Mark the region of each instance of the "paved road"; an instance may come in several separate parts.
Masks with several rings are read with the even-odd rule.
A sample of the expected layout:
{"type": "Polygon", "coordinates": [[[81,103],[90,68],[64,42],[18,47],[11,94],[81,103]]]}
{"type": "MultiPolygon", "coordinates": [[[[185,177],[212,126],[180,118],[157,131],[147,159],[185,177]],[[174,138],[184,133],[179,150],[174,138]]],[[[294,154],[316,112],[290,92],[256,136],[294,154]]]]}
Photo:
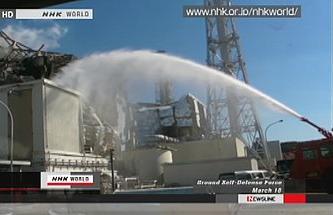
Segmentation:
{"type": "Polygon", "coordinates": [[[317,204],[295,205],[261,205],[263,206],[251,205],[223,204],[0,204],[0,215],[14,215],[18,214],[27,215],[70,215],[88,215],[92,214],[97,215],[101,214],[126,215],[130,214],[141,215],[157,215],[161,214],[172,215],[193,215],[200,214],[207,215],[220,214],[241,215],[245,214],[250,215],[265,215],[269,214],[272,215],[276,214],[281,215],[287,214],[308,215],[320,214],[321,215],[333,215],[333,204],[317,204]]]}

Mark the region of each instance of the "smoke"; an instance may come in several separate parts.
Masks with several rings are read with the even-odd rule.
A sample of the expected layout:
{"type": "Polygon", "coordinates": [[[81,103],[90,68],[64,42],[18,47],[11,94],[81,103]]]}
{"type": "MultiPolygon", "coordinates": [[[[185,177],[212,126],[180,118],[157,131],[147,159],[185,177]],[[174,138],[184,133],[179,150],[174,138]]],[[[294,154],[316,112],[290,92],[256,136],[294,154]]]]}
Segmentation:
{"type": "Polygon", "coordinates": [[[74,62],[63,68],[62,74],[56,77],[55,81],[60,84],[73,88],[81,92],[82,96],[94,106],[98,113],[102,113],[108,120],[115,120],[114,111],[117,102],[122,102],[122,98],[127,94],[134,94],[140,91],[140,88],[131,89],[132,83],[137,82],[146,85],[147,81],[154,82],[165,79],[174,80],[188,86],[199,83],[206,86],[209,83],[221,87],[225,87],[239,95],[244,95],[250,97],[257,102],[261,102],[274,108],[297,117],[301,117],[298,113],[263,93],[227,75],[215,70],[188,60],[173,56],[154,52],[147,50],[132,51],[124,50],[119,50],[110,52],[95,54],[74,62]]]}

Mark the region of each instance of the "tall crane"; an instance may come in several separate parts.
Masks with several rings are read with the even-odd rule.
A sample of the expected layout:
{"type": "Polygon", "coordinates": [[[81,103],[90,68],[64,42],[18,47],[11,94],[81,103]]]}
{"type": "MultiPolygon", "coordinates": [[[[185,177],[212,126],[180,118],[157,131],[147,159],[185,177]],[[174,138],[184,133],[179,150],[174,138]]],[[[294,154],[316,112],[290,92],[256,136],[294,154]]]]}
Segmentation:
{"type": "MultiPolygon", "coordinates": [[[[156,103],[163,105],[170,104],[172,101],[173,103],[173,85],[171,80],[169,79],[164,77],[157,81],[157,82],[155,85],[155,99],[156,103]]],[[[163,50],[159,50],[155,52],[161,54],[163,54],[167,52],[163,50]]]]}
{"type": "MultiPolygon", "coordinates": [[[[270,165],[270,158],[265,138],[253,103],[250,98],[242,95],[238,95],[234,92],[222,86],[218,86],[210,84],[207,91],[207,114],[209,125],[209,135],[221,137],[237,137],[244,141],[256,157],[263,159],[270,165]]],[[[233,18],[229,17],[221,17],[217,16],[211,17],[207,16],[206,21],[207,51],[207,65],[229,75],[248,84],[249,80],[245,63],[243,59],[240,47],[238,34],[237,34],[233,18]]],[[[231,6],[231,0],[204,0],[205,7],[231,6]]]]}
{"type": "Polygon", "coordinates": [[[156,98],[156,102],[162,105],[171,104],[169,103],[173,102],[172,91],[172,84],[171,80],[165,79],[161,80],[159,80],[156,84],[155,88],[156,90],[155,94],[156,98]]]}

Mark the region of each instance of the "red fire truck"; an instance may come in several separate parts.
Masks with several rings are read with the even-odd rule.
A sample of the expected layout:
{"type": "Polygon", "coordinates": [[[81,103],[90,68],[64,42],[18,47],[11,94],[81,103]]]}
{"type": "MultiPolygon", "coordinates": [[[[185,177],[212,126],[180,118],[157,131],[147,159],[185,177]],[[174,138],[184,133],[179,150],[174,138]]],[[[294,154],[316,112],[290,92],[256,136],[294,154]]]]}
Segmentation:
{"type": "Polygon", "coordinates": [[[319,132],[325,136],[325,139],[313,140],[311,141],[299,142],[295,148],[294,151],[295,158],[291,160],[287,160],[279,161],[277,168],[280,173],[287,175],[288,180],[294,181],[305,182],[305,192],[314,192],[321,191],[331,193],[333,193],[333,139],[332,134],[328,131],[316,125],[308,120],[304,118],[301,120],[317,128],[319,132]]]}

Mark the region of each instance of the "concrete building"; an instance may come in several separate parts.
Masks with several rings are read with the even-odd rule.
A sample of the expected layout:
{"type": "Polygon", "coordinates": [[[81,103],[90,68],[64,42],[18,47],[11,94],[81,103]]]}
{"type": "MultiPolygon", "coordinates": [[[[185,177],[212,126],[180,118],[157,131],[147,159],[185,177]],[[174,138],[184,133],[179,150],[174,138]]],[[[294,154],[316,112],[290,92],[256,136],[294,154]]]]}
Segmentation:
{"type": "Polygon", "coordinates": [[[271,158],[274,165],[276,166],[276,162],[283,159],[281,147],[281,143],[277,140],[273,141],[268,141],[267,144],[270,155],[271,158]]]}
{"type": "MultiPolygon", "coordinates": [[[[8,105],[13,114],[14,122],[14,153],[13,157],[16,171],[20,169],[24,171],[100,171],[107,172],[108,161],[100,156],[93,154],[86,154],[84,151],[84,140],[82,132],[82,120],[81,103],[79,94],[75,91],[63,88],[46,79],[43,79],[34,81],[0,86],[0,97],[1,101],[8,105]]],[[[9,167],[10,153],[10,119],[7,110],[1,106],[0,111],[0,170],[4,171],[8,171],[9,167]]]]}
{"type": "Polygon", "coordinates": [[[221,159],[225,159],[243,157],[247,157],[247,150],[245,144],[237,138],[225,138],[223,139],[212,139],[214,140],[207,139],[177,143],[173,144],[167,144],[165,145],[175,150],[172,152],[173,158],[173,163],[184,163],[202,161],[221,159]]]}
{"type": "Polygon", "coordinates": [[[209,139],[176,143],[169,143],[161,144],[159,148],[143,148],[122,152],[123,171],[125,176],[138,176],[140,180],[157,180],[166,185],[177,185],[181,186],[186,185],[192,185],[198,178],[217,179],[218,175],[222,173],[244,170],[258,170],[258,165],[255,159],[248,157],[246,145],[238,139],[228,138],[223,139],[209,140],[209,139]]]}
{"type": "Polygon", "coordinates": [[[156,148],[144,149],[126,151],[122,153],[123,168],[124,170],[122,173],[126,176],[137,176],[141,181],[150,180],[159,180],[163,172],[163,165],[166,163],[173,163],[172,156],[172,152],[167,150],[161,150],[156,148]]]}
{"type": "Polygon", "coordinates": [[[207,160],[183,163],[179,163],[169,164],[167,163],[163,165],[164,173],[164,182],[166,186],[191,186],[195,184],[197,180],[217,180],[219,175],[219,174],[243,170],[258,170],[258,164],[256,160],[252,158],[242,157],[240,158],[233,158],[221,159],[207,160]]]}

